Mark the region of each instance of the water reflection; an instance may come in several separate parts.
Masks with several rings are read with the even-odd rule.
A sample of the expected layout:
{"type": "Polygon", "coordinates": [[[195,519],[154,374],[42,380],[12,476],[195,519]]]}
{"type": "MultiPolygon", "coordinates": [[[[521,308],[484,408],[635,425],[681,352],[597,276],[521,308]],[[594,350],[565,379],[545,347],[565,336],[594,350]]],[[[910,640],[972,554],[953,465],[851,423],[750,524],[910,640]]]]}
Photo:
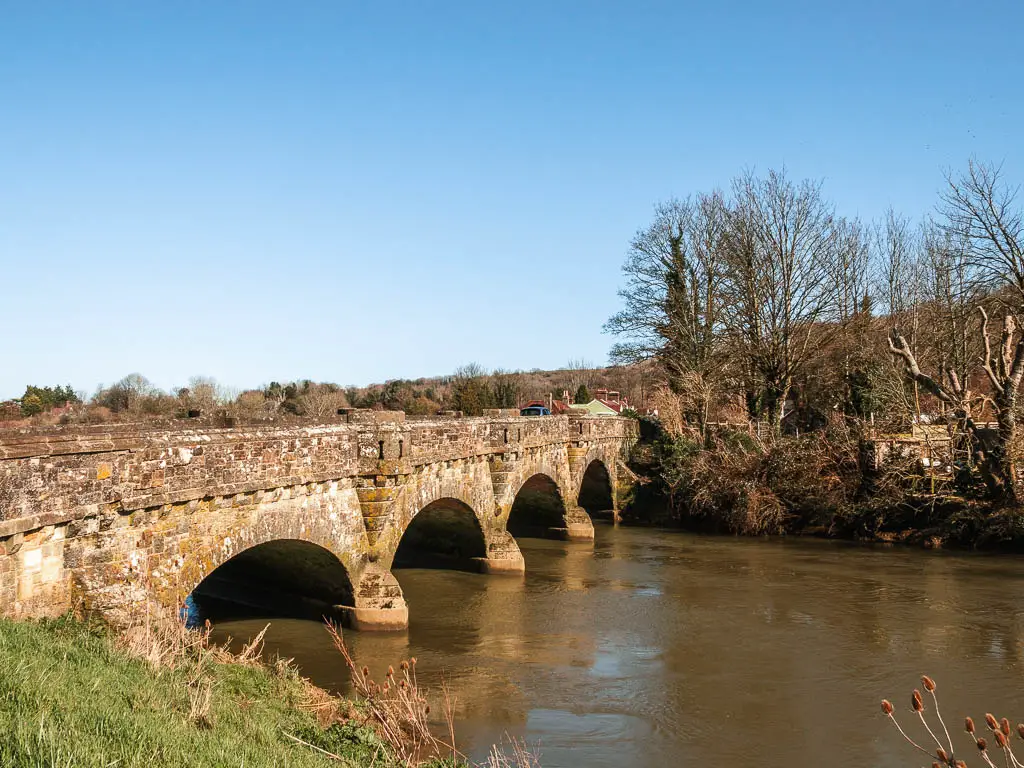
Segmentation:
{"type": "MultiPolygon", "coordinates": [[[[520,579],[431,570],[397,571],[410,608],[410,629],[400,634],[345,634],[359,662],[381,673],[391,663],[415,654],[422,681],[436,690],[444,678],[456,695],[461,742],[478,756],[507,732],[539,744],[545,768],[576,766],[751,765],[905,766],[912,758],[877,713],[877,700],[887,695],[901,702],[924,670],[938,679],[951,719],[992,710],[1024,718],[1024,704],[1016,698],[1022,659],[1020,603],[1024,589],[1024,561],[1018,558],[875,549],[814,541],[753,541],[599,526],[595,544],[535,539],[520,540],[528,573],[520,579]]],[[[345,690],[345,672],[322,629],[310,622],[275,620],[267,639],[267,652],[295,658],[306,674],[325,687],[345,690]]],[[[263,627],[263,621],[218,624],[217,633],[245,636],[263,627]]]]}

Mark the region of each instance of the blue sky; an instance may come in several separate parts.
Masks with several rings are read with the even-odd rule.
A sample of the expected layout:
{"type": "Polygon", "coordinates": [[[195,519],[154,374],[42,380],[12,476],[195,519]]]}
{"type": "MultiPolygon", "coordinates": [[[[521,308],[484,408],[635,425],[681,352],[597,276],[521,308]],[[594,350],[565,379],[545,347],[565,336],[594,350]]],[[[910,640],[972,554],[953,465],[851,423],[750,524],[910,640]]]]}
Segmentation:
{"type": "Polygon", "coordinates": [[[964,166],[969,156],[1004,162],[1008,176],[1024,183],[1024,64],[1020,36],[1024,13],[1016,2],[485,3],[307,2],[0,2],[0,263],[5,291],[0,306],[0,398],[19,395],[26,384],[69,384],[88,391],[136,370],[167,389],[201,373],[238,388],[298,378],[354,383],[445,373],[468,361],[508,368],[557,367],[574,357],[603,363],[612,340],[600,328],[616,308],[621,264],[633,232],[648,222],[657,201],[725,185],[738,172],[786,165],[792,175],[824,179],[826,191],[845,214],[875,218],[890,204],[916,218],[932,208],[944,168],[964,166]]]}

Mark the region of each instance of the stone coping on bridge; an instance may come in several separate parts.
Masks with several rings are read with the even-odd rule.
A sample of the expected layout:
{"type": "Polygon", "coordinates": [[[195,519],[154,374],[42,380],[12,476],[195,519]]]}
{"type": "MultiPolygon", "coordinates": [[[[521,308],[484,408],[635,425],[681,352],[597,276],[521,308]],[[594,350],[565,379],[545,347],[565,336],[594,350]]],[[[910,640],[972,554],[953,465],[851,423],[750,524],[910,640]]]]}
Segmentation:
{"type": "Polygon", "coordinates": [[[198,500],[362,477],[376,483],[382,477],[410,474],[422,466],[501,454],[516,454],[560,443],[566,445],[635,438],[637,424],[629,418],[582,415],[523,417],[509,410],[484,417],[404,421],[404,414],[380,411],[357,411],[330,422],[263,422],[233,426],[200,425],[194,420],[81,426],[73,425],[0,431],[0,538],[101,513],[125,514],[137,510],[198,500]]]}
{"type": "Polygon", "coordinates": [[[155,441],[159,442],[174,437],[188,440],[195,436],[211,441],[219,437],[248,436],[291,432],[306,434],[310,432],[349,428],[363,429],[374,428],[418,430],[441,426],[447,427],[502,422],[515,422],[519,424],[548,424],[554,422],[590,422],[603,425],[598,429],[587,428],[586,434],[628,435],[631,430],[621,428],[621,424],[634,421],[625,417],[598,416],[582,413],[542,417],[523,417],[514,409],[487,409],[482,417],[446,416],[407,416],[404,412],[354,409],[345,414],[327,419],[278,418],[272,419],[164,419],[96,424],[65,424],[38,426],[0,427],[0,459],[139,448],[155,441]]]}

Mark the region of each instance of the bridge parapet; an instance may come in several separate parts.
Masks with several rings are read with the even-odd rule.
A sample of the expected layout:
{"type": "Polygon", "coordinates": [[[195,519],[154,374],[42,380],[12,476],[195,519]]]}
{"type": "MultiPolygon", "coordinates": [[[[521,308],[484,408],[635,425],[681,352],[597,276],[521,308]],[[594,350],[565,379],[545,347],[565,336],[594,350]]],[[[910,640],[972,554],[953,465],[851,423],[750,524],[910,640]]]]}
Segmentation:
{"type": "Polygon", "coordinates": [[[610,455],[636,438],[636,424],[628,419],[584,416],[524,417],[506,410],[480,418],[405,419],[402,413],[357,411],[326,423],[264,422],[229,426],[191,421],[0,430],[0,615],[35,615],[68,610],[74,588],[95,591],[95,584],[115,584],[144,561],[165,574],[175,565],[178,581],[199,578],[242,547],[279,538],[304,538],[335,552],[358,583],[363,569],[387,567],[405,528],[423,505],[439,495],[460,500],[480,516],[493,570],[522,568],[505,527],[509,507],[526,471],[542,466],[559,484],[573,516],[578,485],[576,464],[600,450],[610,455]]]}

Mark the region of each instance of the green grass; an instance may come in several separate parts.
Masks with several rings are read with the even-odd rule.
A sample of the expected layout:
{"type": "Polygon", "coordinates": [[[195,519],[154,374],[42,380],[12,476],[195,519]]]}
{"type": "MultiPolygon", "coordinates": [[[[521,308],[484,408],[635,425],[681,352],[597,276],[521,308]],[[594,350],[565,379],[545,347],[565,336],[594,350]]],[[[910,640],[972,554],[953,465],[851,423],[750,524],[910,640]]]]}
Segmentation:
{"type": "Polygon", "coordinates": [[[82,768],[153,768],[157,766],[370,766],[384,768],[390,763],[379,754],[380,742],[370,729],[338,724],[323,730],[311,715],[297,707],[303,699],[304,684],[294,671],[279,672],[260,666],[206,662],[199,669],[195,663],[158,671],[119,650],[105,631],[67,618],[53,621],[19,623],[0,619],[0,766],[14,768],[52,766],[82,768]],[[196,722],[190,716],[189,681],[197,677],[213,687],[207,722],[196,722]],[[330,759],[286,737],[286,732],[346,758],[345,763],[330,759]]]}

